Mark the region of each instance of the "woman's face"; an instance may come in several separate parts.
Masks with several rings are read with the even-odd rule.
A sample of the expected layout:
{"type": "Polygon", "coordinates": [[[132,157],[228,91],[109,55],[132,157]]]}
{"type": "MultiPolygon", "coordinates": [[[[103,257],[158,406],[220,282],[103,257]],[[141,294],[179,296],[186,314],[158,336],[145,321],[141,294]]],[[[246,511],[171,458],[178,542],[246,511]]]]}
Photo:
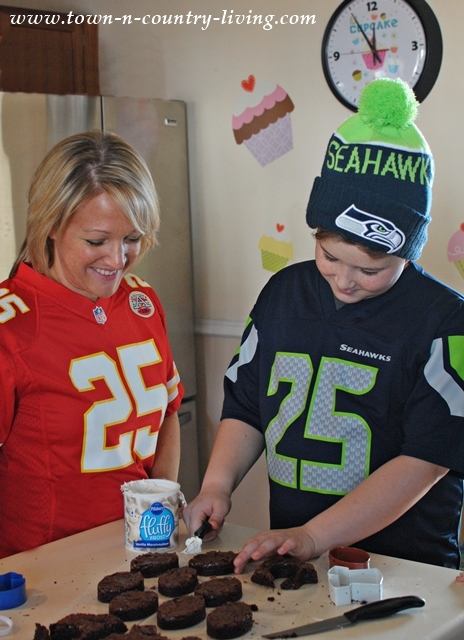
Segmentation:
{"type": "Polygon", "coordinates": [[[316,264],[321,274],[329,284],[335,297],[343,303],[354,303],[364,299],[378,296],[389,290],[400,277],[407,263],[405,259],[387,254],[383,257],[374,259],[357,246],[331,237],[316,241],[316,250],[315,254],[316,264]]]}
{"type": "Polygon", "coordinates": [[[51,268],[51,277],[71,290],[95,301],[99,298],[110,297],[118,288],[122,278],[129,270],[139,256],[141,245],[141,234],[134,228],[132,223],[120,210],[106,191],[86,201],[77,208],[64,230],[49,235],[54,241],[54,262],[51,268]]]}

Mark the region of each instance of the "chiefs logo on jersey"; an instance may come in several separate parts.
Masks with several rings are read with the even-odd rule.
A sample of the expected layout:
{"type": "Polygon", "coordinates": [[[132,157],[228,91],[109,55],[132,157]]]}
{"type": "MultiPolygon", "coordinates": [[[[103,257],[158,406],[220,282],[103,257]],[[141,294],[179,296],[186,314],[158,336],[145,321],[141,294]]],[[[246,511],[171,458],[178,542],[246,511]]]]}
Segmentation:
{"type": "Polygon", "coordinates": [[[144,293],[136,291],[130,293],[129,298],[129,304],[132,311],[138,316],[146,318],[150,317],[154,314],[155,310],[155,306],[151,299],[144,293]]]}

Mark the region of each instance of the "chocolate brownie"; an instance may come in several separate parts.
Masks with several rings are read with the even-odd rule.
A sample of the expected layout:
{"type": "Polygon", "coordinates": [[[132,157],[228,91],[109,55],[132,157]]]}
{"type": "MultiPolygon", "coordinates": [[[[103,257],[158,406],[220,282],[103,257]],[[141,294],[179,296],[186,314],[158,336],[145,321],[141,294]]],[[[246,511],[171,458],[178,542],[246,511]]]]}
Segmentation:
{"type": "Polygon", "coordinates": [[[195,595],[200,595],[204,598],[206,607],[216,607],[228,602],[233,602],[239,600],[242,596],[242,584],[240,580],[234,577],[226,577],[222,578],[212,578],[198,585],[195,590],[195,595]]]}
{"type": "Polygon", "coordinates": [[[260,566],[259,565],[251,575],[251,581],[259,585],[267,587],[274,588],[275,586],[274,577],[270,570],[270,569],[260,566]]]}
{"type": "Polygon", "coordinates": [[[211,550],[194,556],[189,562],[189,566],[195,568],[198,574],[203,576],[224,575],[234,573],[234,566],[233,562],[238,553],[230,551],[217,551],[211,550]]]}
{"type": "Polygon", "coordinates": [[[154,590],[147,591],[128,591],[114,597],[109,604],[109,613],[116,616],[122,620],[127,621],[139,620],[147,617],[155,613],[158,608],[158,595],[154,590]]]}
{"type": "Polygon", "coordinates": [[[318,582],[318,576],[316,570],[313,565],[309,562],[303,562],[298,569],[295,575],[286,579],[280,584],[281,588],[285,590],[291,589],[295,590],[300,588],[304,584],[314,584],[318,582]]]}
{"type": "Polygon", "coordinates": [[[198,583],[197,573],[196,570],[190,567],[184,567],[180,568],[174,568],[159,576],[158,583],[158,590],[160,594],[169,597],[177,597],[188,594],[194,591],[198,583]]]}
{"type": "Polygon", "coordinates": [[[50,640],[50,636],[48,628],[38,623],[36,623],[35,627],[35,631],[34,635],[33,640],[50,640]]]}
{"type": "Polygon", "coordinates": [[[242,602],[229,602],[216,608],[208,614],[206,619],[207,633],[210,637],[220,640],[225,640],[241,636],[251,630],[253,623],[252,611],[249,605],[242,602]]]}
{"type": "Polygon", "coordinates": [[[165,630],[172,630],[190,627],[204,620],[206,616],[205,605],[204,599],[200,596],[196,595],[184,595],[161,603],[158,609],[157,616],[157,620],[159,627],[165,630]]]}
{"type": "Polygon", "coordinates": [[[155,552],[150,552],[140,555],[131,560],[130,568],[131,572],[141,572],[145,578],[156,577],[171,569],[179,567],[179,561],[177,553],[155,552]]]}
{"type": "Polygon", "coordinates": [[[159,634],[156,625],[133,625],[129,632],[126,636],[126,640],[168,640],[166,636],[159,634]]]}
{"type": "Polygon", "coordinates": [[[99,602],[108,603],[116,596],[126,591],[131,591],[135,590],[142,591],[144,590],[144,579],[141,572],[119,572],[106,576],[97,584],[97,595],[99,602]]]}
{"type": "Polygon", "coordinates": [[[50,624],[50,635],[53,640],[68,640],[72,639],[81,640],[99,640],[106,637],[112,633],[123,633],[128,630],[123,621],[113,615],[105,614],[98,614],[76,613],[68,615],[54,623],[50,624]]]}
{"type": "Polygon", "coordinates": [[[303,562],[289,555],[280,555],[276,553],[271,556],[267,559],[255,570],[251,576],[251,581],[262,586],[275,587],[274,579],[281,578],[287,578],[281,583],[281,588],[286,590],[293,589],[298,589],[304,584],[318,582],[317,572],[312,564],[308,562],[303,562]]]}
{"type": "Polygon", "coordinates": [[[133,625],[129,632],[126,634],[119,634],[113,633],[104,640],[169,640],[167,637],[158,633],[156,625],[133,625]]]}

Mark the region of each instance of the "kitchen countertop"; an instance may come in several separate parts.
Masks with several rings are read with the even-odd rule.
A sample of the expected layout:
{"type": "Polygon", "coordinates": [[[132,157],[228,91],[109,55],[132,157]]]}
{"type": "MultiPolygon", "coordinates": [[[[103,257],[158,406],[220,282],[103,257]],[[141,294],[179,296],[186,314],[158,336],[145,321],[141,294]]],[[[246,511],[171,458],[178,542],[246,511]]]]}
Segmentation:
{"type": "MultiPolygon", "coordinates": [[[[33,640],[36,622],[48,626],[70,612],[107,613],[109,605],[98,602],[96,594],[97,583],[106,575],[119,571],[129,570],[130,560],[137,555],[124,547],[124,524],[121,520],[0,560],[0,575],[12,571],[23,574],[25,578],[28,598],[25,605],[0,612],[13,620],[13,628],[7,637],[22,640],[33,640]]],[[[456,640],[464,638],[464,584],[454,581],[459,571],[372,554],[370,567],[379,569],[384,576],[383,598],[404,595],[418,595],[426,600],[425,608],[408,610],[385,619],[359,623],[345,629],[326,632],[320,637],[326,640],[340,638],[414,640],[456,640]]],[[[360,604],[356,602],[349,606],[335,606],[330,599],[327,581],[328,558],[324,555],[312,561],[320,576],[318,585],[306,585],[295,591],[279,590],[279,579],[275,590],[253,584],[249,579],[257,563],[250,563],[241,577],[243,584],[243,601],[258,607],[254,615],[254,628],[242,638],[258,638],[263,634],[339,615],[360,604]]],[[[255,531],[250,528],[226,523],[219,537],[212,542],[203,544],[203,551],[210,549],[238,551],[241,546],[255,531]]],[[[206,626],[204,622],[185,630],[160,632],[174,640],[192,635],[207,640],[206,626]]],[[[185,547],[186,531],[181,522],[178,552],[181,566],[187,565],[190,556],[180,553],[185,547]]],[[[147,588],[157,584],[157,578],[144,580],[147,588]]],[[[155,615],[138,624],[152,624],[157,622],[155,615]]]]}

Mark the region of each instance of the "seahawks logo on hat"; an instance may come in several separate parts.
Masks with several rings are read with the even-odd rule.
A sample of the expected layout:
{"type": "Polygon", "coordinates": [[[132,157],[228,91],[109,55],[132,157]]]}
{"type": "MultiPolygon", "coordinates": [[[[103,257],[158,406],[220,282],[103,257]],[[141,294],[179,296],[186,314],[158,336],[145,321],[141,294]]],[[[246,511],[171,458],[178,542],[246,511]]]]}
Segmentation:
{"type": "Polygon", "coordinates": [[[335,223],[338,227],[370,241],[388,247],[387,253],[394,253],[404,245],[406,239],[404,233],[391,222],[367,212],[360,210],[353,204],[336,218],[335,223]]]}

